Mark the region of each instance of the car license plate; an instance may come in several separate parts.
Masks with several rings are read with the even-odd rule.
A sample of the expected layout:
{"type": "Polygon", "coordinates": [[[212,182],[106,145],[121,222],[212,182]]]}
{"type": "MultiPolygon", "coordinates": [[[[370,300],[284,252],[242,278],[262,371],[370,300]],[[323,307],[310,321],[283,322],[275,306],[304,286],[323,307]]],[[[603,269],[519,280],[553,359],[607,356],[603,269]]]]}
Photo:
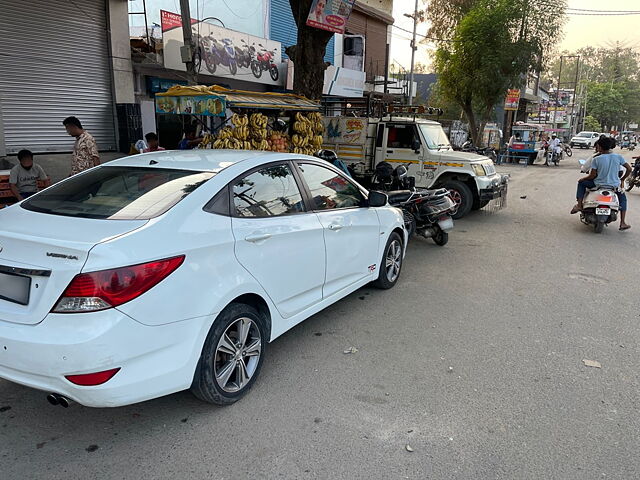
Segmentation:
{"type": "Polygon", "coordinates": [[[27,305],[29,301],[30,288],[31,284],[31,278],[26,276],[4,273],[0,273],[0,298],[11,302],[23,305],[27,305]]]}
{"type": "Polygon", "coordinates": [[[596,208],[596,215],[610,215],[611,210],[609,209],[611,208],[596,208]]]}

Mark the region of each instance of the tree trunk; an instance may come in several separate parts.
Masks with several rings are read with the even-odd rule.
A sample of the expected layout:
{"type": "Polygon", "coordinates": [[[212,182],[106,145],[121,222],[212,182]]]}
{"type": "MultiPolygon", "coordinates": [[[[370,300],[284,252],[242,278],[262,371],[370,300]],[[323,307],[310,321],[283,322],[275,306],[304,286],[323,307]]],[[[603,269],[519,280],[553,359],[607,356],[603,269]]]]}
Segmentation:
{"type": "Polygon", "coordinates": [[[469,130],[474,146],[478,146],[479,134],[475,114],[472,107],[469,105],[461,105],[464,113],[469,123],[469,130]]]}
{"type": "Polygon", "coordinates": [[[324,72],[327,67],[324,60],[327,44],[332,37],[333,33],[305,25],[313,0],[289,0],[295,22],[298,28],[297,37],[297,44],[286,48],[286,52],[294,64],[294,82],[293,89],[294,93],[302,95],[314,100],[319,100],[322,96],[324,81],[324,72]]]}

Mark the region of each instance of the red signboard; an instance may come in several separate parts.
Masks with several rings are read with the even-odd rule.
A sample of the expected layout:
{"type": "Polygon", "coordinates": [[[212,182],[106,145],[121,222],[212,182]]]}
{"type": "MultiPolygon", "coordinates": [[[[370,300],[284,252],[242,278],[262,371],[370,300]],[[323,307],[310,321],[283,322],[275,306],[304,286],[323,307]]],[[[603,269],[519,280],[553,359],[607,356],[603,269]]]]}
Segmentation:
{"type": "Polygon", "coordinates": [[[313,0],[306,24],[309,26],[341,34],[345,33],[347,22],[352,10],[355,0],[313,0]]]}
{"type": "MultiPolygon", "coordinates": [[[[163,33],[173,29],[182,27],[182,22],[181,15],[172,12],[161,10],[161,30],[163,33]]],[[[191,24],[197,23],[198,21],[192,18],[191,20],[191,24]]]]}
{"type": "Polygon", "coordinates": [[[520,95],[520,89],[509,89],[506,96],[504,109],[507,110],[514,110],[514,111],[518,110],[520,95]]]}

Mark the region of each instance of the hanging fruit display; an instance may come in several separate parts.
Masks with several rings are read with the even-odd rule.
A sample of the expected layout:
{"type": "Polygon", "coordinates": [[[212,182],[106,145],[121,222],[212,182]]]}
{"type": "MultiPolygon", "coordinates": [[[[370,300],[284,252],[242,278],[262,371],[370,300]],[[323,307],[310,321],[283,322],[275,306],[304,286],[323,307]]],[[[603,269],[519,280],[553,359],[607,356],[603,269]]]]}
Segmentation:
{"type": "MultiPolygon", "coordinates": [[[[306,115],[299,112],[295,114],[292,128],[294,133],[290,138],[285,132],[269,131],[268,126],[268,117],[260,113],[254,113],[248,116],[244,115],[234,114],[230,120],[232,126],[228,126],[221,129],[212,143],[212,147],[218,149],[232,149],[265,150],[277,152],[291,152],[312,155],[322,147],[324,126],[321,113],[313,112],[306,115]]],[[[208,148],[209,141],[203,148],[208,148]]]]}

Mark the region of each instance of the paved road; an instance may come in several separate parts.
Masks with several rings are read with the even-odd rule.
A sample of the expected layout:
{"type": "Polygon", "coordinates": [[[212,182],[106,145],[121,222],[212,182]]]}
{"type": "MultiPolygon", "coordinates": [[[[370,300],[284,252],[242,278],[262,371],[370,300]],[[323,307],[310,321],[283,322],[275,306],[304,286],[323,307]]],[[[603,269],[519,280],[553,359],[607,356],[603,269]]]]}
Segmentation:
{"type": "Polygon", "coordinates": [[[301,324],[272,344],[261,377],[248,397],[233,406],[220,409],[208,406],[183,393],[125,408],[97,410],[75,406],[67,410],[47,405],[43,393],[0,381],[0,406],[12,408],[0,413],[0,456],[3,479],[58,478],[67,480],[92,478],[337,479],[385,478],[438,479],[636,479],[640,470],[639,409],[640,333],[638,308],[631,303],[637,298],[637,256],[640,249],[640,192],[630,193],[630,232],[621,232],[611,226],[598,236],[568,213],[574,200],[577,156],[557,168],[503,166],[513,175],[508,209],[497,214],[478,213],[458,222],[446,248],[421,239],[411,243],[400,284],[390,292],[364,289],[301,324]],[[599,361],[603,368],[584,367],[582,359],[599,361]],[[351,345],[359,350],[353,355],[342,354],[351,345]]]}

